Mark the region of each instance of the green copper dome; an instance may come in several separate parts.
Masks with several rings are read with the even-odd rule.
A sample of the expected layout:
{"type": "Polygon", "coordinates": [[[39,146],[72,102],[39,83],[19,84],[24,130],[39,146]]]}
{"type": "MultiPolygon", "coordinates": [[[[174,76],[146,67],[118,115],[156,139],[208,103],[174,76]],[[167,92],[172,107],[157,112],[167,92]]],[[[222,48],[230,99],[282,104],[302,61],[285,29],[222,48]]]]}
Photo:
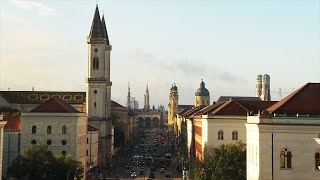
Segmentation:
{"type": "Polygon", "coordinates": [[[209,96],[209,91],[205,88],[205,84],[202,79],[202,82],[200,84],[200,88],[195,92],[195,96],[209,96]]]}

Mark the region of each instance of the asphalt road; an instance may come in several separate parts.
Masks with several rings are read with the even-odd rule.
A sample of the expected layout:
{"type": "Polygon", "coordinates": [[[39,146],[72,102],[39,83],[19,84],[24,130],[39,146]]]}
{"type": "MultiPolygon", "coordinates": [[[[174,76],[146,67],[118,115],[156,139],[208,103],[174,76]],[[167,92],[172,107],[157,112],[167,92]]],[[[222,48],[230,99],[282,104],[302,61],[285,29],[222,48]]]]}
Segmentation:
{"type": "MultiPolygon", "coordinates": [[[[133,162],[130,158],[132,154],[141,156],[145,156],[147,154],[153,155],[153,160],[157,155],[162,156],[166,153],[170,152],[171,154],[173,148],[172,145],[171,138],[167,136],[165,143],[158,147],[155,147],[154,139],[158,134],[157,130],[150,132],[143,132],[146,136],[145,143],[140,145],[140,144],[135,145],[139,148],[134,149],[134,147],[126,152],[121,152],[116,155],[113,159],[113,166],[111,170],[106,170],[103,174],[106,179],[111,178],[119,177],[121,179],[147,179],[149,174],[151,171],[151,165],[141,164],[135,166],[133,162]],[[135,178],[130,178],[130,170],[136,171],[137,177],[135,178]],[[147,149],[151,147],[155,150],[145,152],[141,149],[147,149]],[[141,167],[145,169],[143,174],[140,174],[141,167]],[[127,165],[131,165],[133,167],[130,169],[126,168],[127,165]]],[[[182,174],[176,171],[176,159],[172,152],[172,158],[170,166],[163,166],[166,168],[166,172],[160,172],[160,167],[156,168],[155,173],[155,179],[182,179],[182,174]],[[170,174],[170,178],[165,177],[168,172],[170,174]]]]}

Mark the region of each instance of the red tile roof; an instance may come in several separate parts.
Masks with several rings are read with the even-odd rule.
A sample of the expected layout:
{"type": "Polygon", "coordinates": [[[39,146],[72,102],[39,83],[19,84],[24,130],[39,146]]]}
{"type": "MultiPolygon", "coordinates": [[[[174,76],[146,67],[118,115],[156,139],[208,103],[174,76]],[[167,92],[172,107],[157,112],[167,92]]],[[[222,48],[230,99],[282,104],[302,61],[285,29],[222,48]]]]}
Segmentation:
{"type": "Polygon", "coordinates": [[[65,102],[59,98],[58,97],[54,97],[50,99],[37,107],[34,109],[30,111],[33,112],[40,112],[57,113],[79,113],[79,111],[77,110],[72,106],[65,102]]]}
{"type": "Polygon", "coordinates": [[[7,121],[7,123],[4,127],[4,129],[20,129],[21,131],[21,120],[19,116],[17,115],[15,116],[7,117],[5,116],[3,120],[6,121],[7,121]]]}
{"type": "Polygon", "coordinates": [[[214,115],[228,115],[243,116],[247,116],[248,111],[249,112],[258,113],[258,111],[266,110],[267,108],[276,103],[278,102],[276,101],[240,101],[230,100],[221,105],[213,111],[212,112],[211,114],[214,115]]]}
{"type": "Polygon", "coordinates": [[[307,84],[298,89],[277,103],[267,109],[268,113],[285,114],[303,114],[316,115],[320,115],[320,83],[307,83],[307,84]]]}

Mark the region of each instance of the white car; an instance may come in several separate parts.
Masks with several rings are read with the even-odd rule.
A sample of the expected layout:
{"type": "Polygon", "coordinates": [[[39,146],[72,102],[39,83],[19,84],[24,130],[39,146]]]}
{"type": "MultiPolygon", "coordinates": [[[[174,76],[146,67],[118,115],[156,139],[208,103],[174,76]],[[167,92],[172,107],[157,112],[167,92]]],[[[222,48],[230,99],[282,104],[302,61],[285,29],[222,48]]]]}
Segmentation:
{"type": "Polygon", "coordinates": [[[134,172],[129,175],[133,178],[137,177],[136,173],[134,172]]]}

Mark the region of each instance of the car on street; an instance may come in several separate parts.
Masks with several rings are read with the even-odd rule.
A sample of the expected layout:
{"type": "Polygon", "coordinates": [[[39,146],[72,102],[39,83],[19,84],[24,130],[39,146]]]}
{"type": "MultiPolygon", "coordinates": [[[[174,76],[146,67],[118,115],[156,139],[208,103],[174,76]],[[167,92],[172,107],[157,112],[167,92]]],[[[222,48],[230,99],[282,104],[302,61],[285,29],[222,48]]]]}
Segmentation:
{"type": "Polygon", "coordinates": [[[170,173],[166,173],[165,177],[168,178],[172,177],[171,176],[171,174],[170,173]]]}
{"type": "Polygon", "coordinates": [[[165,168],[161,167],[163,168],[160,168],[160,172],[163,173],[165,173],[166,169],[165,171],[165,168]]]}
{"type": "Polygon", "coordinates": [[[150,172],[149,174],[149,178],[150,178],[154,179],[155,177],[155,173],[154,172],[150,172]]]}
{"type": "Polygon", "coordinates": [[[131,169],[133,167],[131,165],[127,165],[126,168],[127,169],[131,169]]]}
{"type": "Polygon", "coordinates": [[[137,177],[136,173],[134,172],[130,174],[130,177],[134,178],[137,177]]]}

